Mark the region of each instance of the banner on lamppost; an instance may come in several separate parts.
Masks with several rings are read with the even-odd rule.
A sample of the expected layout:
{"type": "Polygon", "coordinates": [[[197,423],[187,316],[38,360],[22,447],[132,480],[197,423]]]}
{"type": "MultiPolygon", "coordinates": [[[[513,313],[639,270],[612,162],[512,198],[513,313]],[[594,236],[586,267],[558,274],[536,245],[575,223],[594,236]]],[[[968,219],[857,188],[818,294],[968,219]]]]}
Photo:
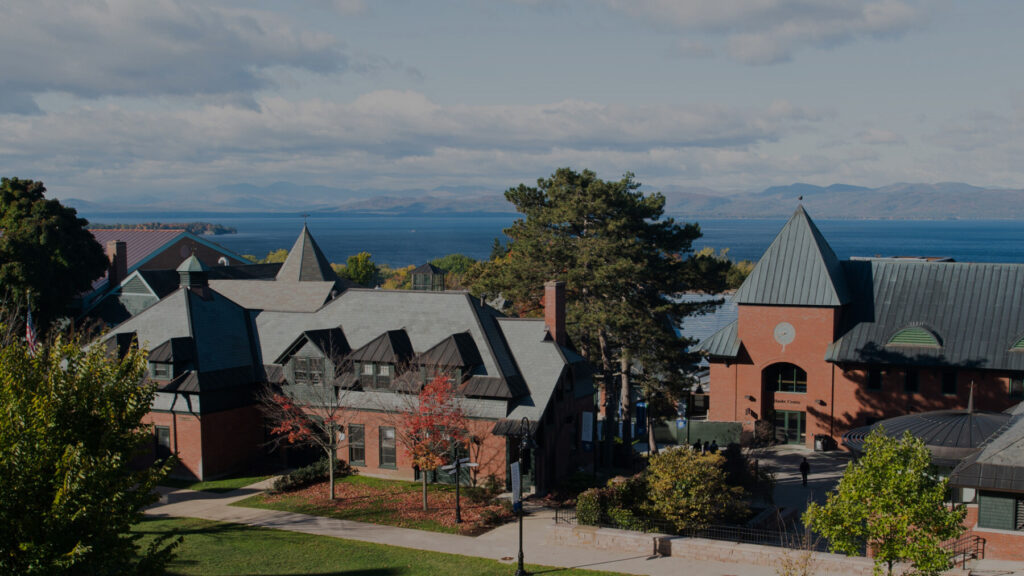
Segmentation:
{"type": "Polygon", "coordinates": [[[513,503],[518,505],[521,501],[521,479],[519,463],[517,462],[510,463],[510,468],[512,488],[513,503]]]}
{"type": "Polygon", "coordinates": [[[585,411],[582,412],[581,429],[581,440],[584,442],[593,442],[593,412],[585,411]]]}

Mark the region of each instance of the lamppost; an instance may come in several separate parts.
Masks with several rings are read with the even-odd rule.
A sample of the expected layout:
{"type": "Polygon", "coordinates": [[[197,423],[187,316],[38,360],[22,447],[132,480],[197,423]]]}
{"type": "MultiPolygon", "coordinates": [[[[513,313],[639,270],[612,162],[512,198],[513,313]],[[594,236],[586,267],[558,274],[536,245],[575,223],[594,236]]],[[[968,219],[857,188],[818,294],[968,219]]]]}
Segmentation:
{"type": "MultiPolygon", "coordinates": [[[[518,566],[515,576],[528,576],[524,568],[523,539],[523,520],[524,512],[522,498],[522,482],[520,479],[519,486],[519,492],[516,496],[517,498],[519,521],[519,539],[518,566]]],[[[523,417],[521,421],[520,432],[519,466],[518,471],[521,475],[524,468],[524,455],[531,445],[530,438],[530,423],[527,417],[523,417]]]]}

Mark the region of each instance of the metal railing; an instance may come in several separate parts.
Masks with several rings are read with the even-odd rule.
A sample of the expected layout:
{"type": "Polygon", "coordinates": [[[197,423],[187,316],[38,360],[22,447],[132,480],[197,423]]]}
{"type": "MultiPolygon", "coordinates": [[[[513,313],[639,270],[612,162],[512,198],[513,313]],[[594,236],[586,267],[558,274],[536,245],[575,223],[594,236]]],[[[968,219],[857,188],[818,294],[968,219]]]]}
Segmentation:
{"type": "Polygon", "coordinates": [[[954,566],[959,562],[962,568],[966,567],[966,561],[973,559],[979,559],[984,558],[986,540],[974,534],[967,534],[955,540],[946,541],[940,545],[950,553],[954,566]]]}

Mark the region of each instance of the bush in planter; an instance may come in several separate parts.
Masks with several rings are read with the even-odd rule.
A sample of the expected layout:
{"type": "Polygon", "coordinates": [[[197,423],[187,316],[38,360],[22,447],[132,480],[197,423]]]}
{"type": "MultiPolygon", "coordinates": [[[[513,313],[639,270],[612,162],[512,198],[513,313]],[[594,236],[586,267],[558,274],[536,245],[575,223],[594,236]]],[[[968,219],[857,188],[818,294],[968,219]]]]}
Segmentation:
{"type": "Polygon", "coordinates": [[[578,525],[590,525],[595,526],[600,525],[603,515],[606,496],[603,489],[599,488],[592,488],[579,494],[576,501],[576,517],[578,525]]]}
{"type": "Polygon", "coordinates": [[[672,523],[680,532],[690,529],[698,529],[717,522],[742,517],[746,512],[746,505],[743,500],[744,490],[740,487],[729,486],[726,481],[726,474],[723,469],[724,457],[717,454],[700,454],[686,449],[677,449],[663,452],[652,457],[647,472],[648,496],[651,510],[655,515],[672,523]]]}
{"type": "MultiPolygon", "coordinates": [[[[307,466],[295,470],[276,479],[271,488],[272,492],[286,492],[295,490],[327,480],[329,476],[327,459],[326,458],[307,466]]],[[[353,472],[346,461],[335,460],[335,478],[338,479],[351,474],[353,472]]]]}

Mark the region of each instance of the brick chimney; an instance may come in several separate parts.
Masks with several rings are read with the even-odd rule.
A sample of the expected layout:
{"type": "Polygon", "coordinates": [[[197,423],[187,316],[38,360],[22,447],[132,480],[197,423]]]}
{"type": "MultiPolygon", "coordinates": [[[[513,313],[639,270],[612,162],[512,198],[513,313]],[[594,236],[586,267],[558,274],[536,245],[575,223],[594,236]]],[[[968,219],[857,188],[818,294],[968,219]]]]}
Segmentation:
{"type": "Polygon", "coordinates": [[[544,301],[545,323],[549,333],[554,341],[560,345],[566,345],[566,331],[565,324],[566,320],[565,301],[565,283],[561,281],[547,281],[545,285],[544,301]]]}
{"type": "Polygon", "coordinates": [[[106,253],[110,263],[108,270],[108,286],[112,287],[116,286],[127,277],[127,263],[126,242],[118,240],[111,240],[106,243],[106,253]]]}

